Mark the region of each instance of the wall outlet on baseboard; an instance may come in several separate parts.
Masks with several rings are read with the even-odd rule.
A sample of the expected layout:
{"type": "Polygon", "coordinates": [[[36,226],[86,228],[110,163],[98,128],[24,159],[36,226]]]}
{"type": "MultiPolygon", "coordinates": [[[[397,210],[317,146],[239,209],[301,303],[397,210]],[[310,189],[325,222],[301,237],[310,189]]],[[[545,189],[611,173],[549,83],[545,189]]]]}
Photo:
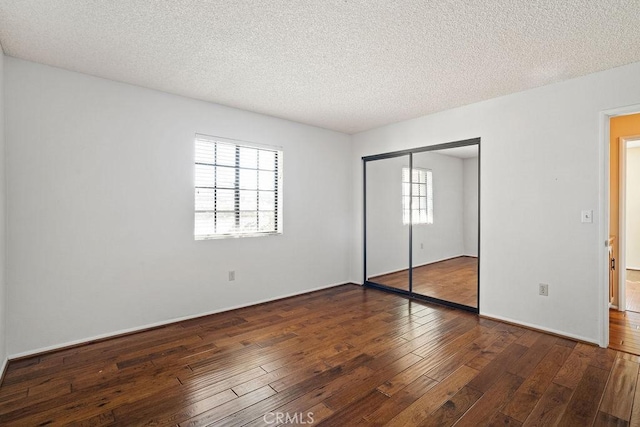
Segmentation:
{"type": "Polygon", "coordinates": [[[543,283],[539,284],[539,295],[544,296],[548,296],[549,294],[548,284],[541,284],[543,283]]]}
{"type": "Polygon", "coordinates": [[[228,274],[228,280],[231,281],[235,281],[235,271],[229,271],[228,274]]]}

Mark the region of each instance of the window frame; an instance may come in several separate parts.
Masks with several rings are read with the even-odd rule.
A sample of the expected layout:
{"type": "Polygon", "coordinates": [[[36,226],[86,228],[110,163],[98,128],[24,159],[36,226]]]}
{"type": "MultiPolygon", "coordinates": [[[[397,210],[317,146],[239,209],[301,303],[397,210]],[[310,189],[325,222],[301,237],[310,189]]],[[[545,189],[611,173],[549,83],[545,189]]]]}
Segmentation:
{"type": "Polygon", "coordinates": [[[275,236],[283,234],[283,198],[282,194],[283,182],[283,152],[281,147],[260,144],[239,140],[200,134],[196,134],[194,140],[194,215],[193,232],[194,240],[212,240],[234,238],[275,236]],[[258,150],[258,156],[261,151],[274,153],[274,160],[273,169],[263,169],[257,162],[255,167],[242,166],[240,152],[241,148],[246,148],[258,150]],[[198,234],[197,219],[199,213],[214,213],[214,233],[210,234],[202,233],[198,234]],[[212,186],[197,185],[197,166],[214,167],[214,182],[212,186]],[[221,233],[217,232],[217,220],[220,213],[232,213],[234,222],[233,231],[221,233]],[[203,162],[198,157],[197,148],[199,142],[212,143],[215,151],[213,162],[203,162]],[[234,146],[235,152],[233,165],[221,164],[217,157],[219,145],[234,146]],[[213,190],[213,209],[198,209],[197,202],[199,189],[213,190]],[[256,231],[244,232],[240,231],[241,218],[242,212],[256,212],[256,231]],[[221,187],[217,180],[218,168],[233,168],[233,187],[221,187]],[[241,192],[256,191],[256,210],[241,210],[241,192]],[[256,171],[257,181],[255,189],[241,188],[241,171],[256,171]],[[220,198],[218,190],[233,191],[233,210],[227,209],[218,209],[220,198]],[[274,205],[274,210],[260,210],[260,192],[273,191],[274,205]],[[260,212],[273,212],[274,228],[264,231],[259,231],[260,212]],[[259,176],[261,171],[273,172],[274,176],[273,190],[265,190],[260,188],[259,176]]]}
{"type": "Polygon", "coordinates": [[[411,168],[407,166],[402,168],[401,186],[402,184],[402,221],[403,225],[432,225],[434,221],[433,196],[433,170],[426,168],[415,167],[411,168]],[[416,185],[425,187],[424,195],[420,194],[417,195],[410,190],[407,193],[407,183],[409,188],[416,185]],[[412,198],[418,200],[418,208],[411,205],[412,198]],[[419,172],[418,177],[418,181],[414,181],[414,176],[415,170],[419,172]],[[424,198],[424,209],[420,208],[420,200],[424,198]],[[424,183],[420,179],[420,172],[424,172],[424,183]],[[424,211],[425,219],[421,221],[421,211],[424,211]],[[405,181],[405,176],[409,176],[409,181],[405,181]],[[417,211],[417,219],[413,213],[417,211]]]}

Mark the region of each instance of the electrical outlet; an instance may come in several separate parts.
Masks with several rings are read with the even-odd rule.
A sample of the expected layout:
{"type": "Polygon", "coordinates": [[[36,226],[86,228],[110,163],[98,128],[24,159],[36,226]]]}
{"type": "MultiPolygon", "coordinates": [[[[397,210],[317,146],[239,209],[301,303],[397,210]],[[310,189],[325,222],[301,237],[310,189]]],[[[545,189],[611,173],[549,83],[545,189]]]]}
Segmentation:
{"type": "Polygon", "coordinates": [[[550,295],[549,294],[548,284],[541,284],[543,283],[539,284],[539,295],[546,296],[550,295]]]}
{"type": "Polygon", "coordinates": [[[231,281],[235,281],[235,271],[229,271],[228,276],[228,280],[231,281]]]}

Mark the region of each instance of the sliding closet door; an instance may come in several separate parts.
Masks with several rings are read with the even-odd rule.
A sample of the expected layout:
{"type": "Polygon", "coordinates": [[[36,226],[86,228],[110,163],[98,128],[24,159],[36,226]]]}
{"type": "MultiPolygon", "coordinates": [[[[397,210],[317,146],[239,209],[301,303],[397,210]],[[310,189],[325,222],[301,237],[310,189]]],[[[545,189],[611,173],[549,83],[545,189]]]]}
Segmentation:
{"type": "Polygon", "coordinates": [[[413,226],[412,233],[412,291],[417,294],[456,304],[478,308],[478,298],[478,144],[460,147],[418,152],[413,154],[412,187],[413,226]]]}
{"type": "Polygon", "coordinates": [[[393,291],[425,300],[475,312],[479,311],[480,138],[465,140],[363,157],[365,194],[364,231],[364,273],[366,285],[393,291]]]}
{"type": "Polygon", "coordinates": [[[408,178],[410,171],[410,159],[408,155],[369,161],[365,163],[366,185],[365,201],[366,227],[366,282],[409,292],[410,288],[409,269],[410,265],[409,260],[410,253],[409,246],[409,219],[410,215],[408,194],[409,188],[408,178]]]}

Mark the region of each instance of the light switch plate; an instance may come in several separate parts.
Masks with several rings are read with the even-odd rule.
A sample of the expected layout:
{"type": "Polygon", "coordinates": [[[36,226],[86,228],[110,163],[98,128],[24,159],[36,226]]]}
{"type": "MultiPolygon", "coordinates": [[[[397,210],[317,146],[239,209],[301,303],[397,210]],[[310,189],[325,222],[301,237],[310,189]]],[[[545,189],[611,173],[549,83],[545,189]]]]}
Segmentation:
{"type": "Polygon", "coordinates": [[[583,210],[581,213],[581,222],[584,223],[592,223],[593,221],[593,211],[591,210],[583,210]]]}

